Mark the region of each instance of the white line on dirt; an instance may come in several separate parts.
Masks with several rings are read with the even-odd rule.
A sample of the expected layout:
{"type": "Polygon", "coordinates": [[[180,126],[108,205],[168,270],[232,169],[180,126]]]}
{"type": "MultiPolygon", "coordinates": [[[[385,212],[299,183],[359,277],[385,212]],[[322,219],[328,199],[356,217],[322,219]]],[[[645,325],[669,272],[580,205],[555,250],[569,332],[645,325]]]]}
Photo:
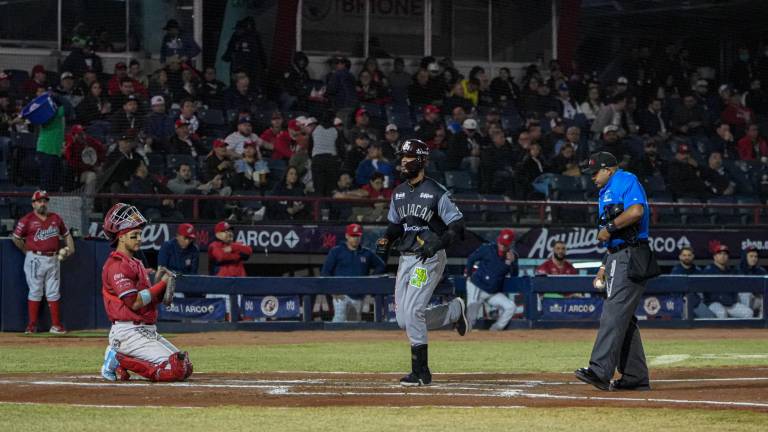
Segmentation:
{"type": "MultiPolygon", "coordinates": [[[[101,404],[81,404],[46,402],[24,402],[0,401],[0,405],[26,405],[33,406],[54,405],[72,407],[97,408],[114,408],[125,409],[148,408],[153,408],[149,405],[123,405],[101,404]]],[[[191,409],[200,409],[205,407],[181,406],[172,406],[168,408],[191,409]]]]}
{"type": "Polygon", "coordinates": [[[653,402],[662,403],[685,404],[696,404],[722,406],[755,407],[764,408],[768,408],[768,403],[745,402],[729,401],[693,400],[672,399],[660,398],[627,398],[619,397],[615,398],[609,397],[587,396],[558,395],[535,393],[521,393],[520,396],[530,398],[553,399],[582,400],[619,401],[620,402],[653,402]]]}

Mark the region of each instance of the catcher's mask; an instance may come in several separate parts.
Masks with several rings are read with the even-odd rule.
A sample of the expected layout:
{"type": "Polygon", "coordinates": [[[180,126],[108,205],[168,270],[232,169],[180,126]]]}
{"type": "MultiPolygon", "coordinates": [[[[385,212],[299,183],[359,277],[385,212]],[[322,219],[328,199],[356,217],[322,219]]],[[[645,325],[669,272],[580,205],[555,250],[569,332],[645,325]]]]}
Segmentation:
{"type": "Polygon", "coordinates": [[[123,203],[117,203],[109,210],[105,216],[103,227],[104,233],[113,245],[116,243],[120,235],[129,231],[143,228],[148,222],[135,206],[123,203]]]}
{"type": "Polygon", "coordinates": [[[406,163],[401,171],[401,177],[408,179],[418,176],[421,170],[425,168],[428,155],[429,155],[429,148],[423,141],[416,139],[407,139],[401,146],[397,154],[399,157],[405,157],[414,158],[414,159],[406,163]]]}

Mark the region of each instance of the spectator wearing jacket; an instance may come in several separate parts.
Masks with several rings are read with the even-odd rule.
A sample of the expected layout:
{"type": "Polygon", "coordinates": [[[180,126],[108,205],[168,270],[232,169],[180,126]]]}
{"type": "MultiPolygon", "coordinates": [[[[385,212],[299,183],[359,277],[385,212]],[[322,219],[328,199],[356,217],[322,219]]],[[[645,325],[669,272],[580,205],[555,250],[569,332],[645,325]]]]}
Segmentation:
{"type": "Polygon", "coordinates": [[[71,71],[76,77],[81,77],[88,71],[93,71],[98,74],[103,73],[103,67],[101,58],[94,51],[94,41],[89,41],[82,47],[74,46],[67,57],[62,64],[61,71],[71,71]]]}
{"type": "Polygon", "coordinates": [[[468,257],[466,267],[466,272],[469,276],[467,283],[467,295],[469,306],[469,320],[475,320],[482,304],[486,303],[499,309],[499,317],[490,329],[497,331],[504,330],[515,313],[516,305],[503,291],[503,285],[507,275],[514,277],[519,276],[518,255],[512,247],[516,233],[511,229],[502,229],[495,244],[488,243],[481,246],[468,257]]]}
{"type": "MultiPolygon", "coordinates": [[[[693,248],[689,246],[685,246],[681,248],[678,258],[678,262],[672,269],[670,274],[672,275],[689,276],[701,274],[702,269],[694,263],[695,255],[693,248]]],[[[702,302],[702,293],[696,293],[691,297],[691,308],[692,306],[695,318],[714,318],[717,316],[702,302]]]]}
{"type": "Polygon", "coordinates": [[[198,273],[199,254],[199,249],[195,243],[196,237],[194,226],[188,223],[183,223],[178,226],[175,238],[167,241],[162,244],[158,254],[158,266],[162,266],[178,274],[195,275],[198,273]]]}
{"type": "MultiPolygon", "coordinates": [[[[753,312],[749,305],[740,302],[741,293],[729,291],[727,292],[718,292],[704,293],[704,302],[708,307],[717,317],[721,319],[729,317],[738,318],[753,318],[753,312]]],[[[738,274],[737,270],[728,264],[729,258],[729,248],[725,245],[721,243],[713,252],[713,262],[703,269],[702,274],[709,275],[734,275],[738,274]]]]}
{"type": "Polygon", "coordinates": [[[259,85],[263,85],[262,81],[266,67],[266,57],[259,33],[256,29],[256,24],[253,17],[249,16],[238,21],[235,27],[235,31],[230,38],[225,52],[222,57],[222,60],[230,63],[230,75],[240,72],[245,72],[254,84],[259,85]]]}
{"type": "Polygon", "coordinates": [[[355,178],[356,183],[360,186],[368,184],[373,174],[379,172],[385,176],[384,184],[384,188],[393,188],[395,180],[395,168],[392,163],[383,158],[382,144],[378,142],[374,142],[368,146],[366,159],[360,162],[357,168],[355,178]]]}
{"type": "Polygon", "coordinates": [[[145,120],[144,129],[145,135],[151,139],[151,146],[153,151],[159,152],[163,152],[166,148],[169,141],[175,132],[174,122],[166,113],[166,100],[160,95],[151,97],[151,111],[145,120]]]}
{"type": "MultiPolygon", "coordinates": [[[[346,227],[345,236],[345,242],[334,247],[330,250],[324,262],[321,272],[321,276],[344,276],[353,277],[368,276],[372,274],[383,274],[387,268],[385,262],[371,250],[361,246],[363,231],[362,226],[358,224],[350,224],[346,227]]],[[[360,313],[364,296],[333,295],[334,314],[333,322],[340,322],[360,320],[360,313]]]]}
{"type": "MultiPolygon", "coordinates": [[[[764,276],[768,274],[768,271],[764,267],[759,265],[759,250],[754,246],[748,246],[743,252],[739,267],[739,273],[743,275],[756,276],[764,276]]],[[[749,293],[739,293],[740,303],[752,306],[758,314],[762,312],[762,296],[756,296],[751,292],[749,293]]]]}
{"type": "Polygon", "coordinates": [[[214,229],[216,240],[210,243],[208,247],[208,255],[210,262],[209,268],[212,275],[224,277],[243,277],[247,276],[243,263],[253,254],[252,248],[241,243],[234,241],[234,235],[233,230],[229,224],[225,221],[218,222],[214,229]]]}
{"type": "Polygon", "coordinates": [[[166,59],[170,57],[177,56],[182,63],[188,63],[202,51],[199,46],[194,40],[191,34],[181,33],[178,21],[174,19],[169,19],[163,29],[166,32],[161,42],[161,48],[160,59],[161,63],[166,63],[166,59]]]}
{"type": "Polygon", "coordinates": [[[195,158],[204,155],[208,152],[201,141],[196,135],[192,134],[188,123],[178,118],[175,123],[175,134],[169,141],[167,147],[167,152],[170,154],[178,154],[189,155],[195,158]]]}
{"type": "Polygon", "coordinates": [[[749,161],[758,160],[764,157],[768,157],[768,142],[759,135],[759,127],[755,124],[750,124],[747,129],[745,135],[737,141],[736,150],[740,159],[749,161]]]}
{"type": "Polygon", "coordinates": [[[74,183],[81,186],[83,191],[87,194],[92,194],[96,192],[97,176],[101,171],[101,167],[105,160],[106,152],[104,145],[97,139],[86,134],[82,125],[77,124],[72,126],[69,133],[65,136],[64,157],[68,169],[72,176],[74,183]]]}
{"type": "Polygon", "coordinates": [[[337,110],[354,106],[358,103],[356,87],[356,79],[349,70],[348,59],[336,57],[330,61],[333,71],[327,75],[327,92],[334,106],[337,110]]]}
{"type": "Polygon", "coordinates": [[[216,79],[216,69],[210,66],[205,68],[201,82],[198,85],[196,93],[202,103],[210,109],[224,110],[225,106],[224,102],[226,87],[224,83],[216,79]]]}

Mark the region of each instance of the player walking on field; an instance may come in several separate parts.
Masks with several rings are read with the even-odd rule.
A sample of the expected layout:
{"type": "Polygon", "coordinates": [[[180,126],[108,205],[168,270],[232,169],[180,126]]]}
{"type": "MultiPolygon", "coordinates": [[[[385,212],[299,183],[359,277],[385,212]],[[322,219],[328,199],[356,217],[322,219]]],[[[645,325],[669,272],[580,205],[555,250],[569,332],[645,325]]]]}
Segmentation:
{"type": "Polygon", "coordinates": [[[403,143],[398,153],[401,157],[401,175],[406,181],[395,188],[390,205],[388,216],[389,223],[384,237],[377,241],[377,252],[385,261],[389,249],[397,239],[397,249],[400,253],[395,289],[396,318],[399,326],[405,329],[411,345],[412,371],[400,380],[402,386],[420,386],[430,384],[432,379],[428,364],[428,345],[427,330],[453,324],[458,333],[463,336],[470,331],[464,301],[457,297],[449,303],[433,307],[427,307],[434,291],[442,276],[447,260],[445,249],[463,236],[464,226],[463,216],[451,199],[448,191],[434,180],[425,176],[425,167],[429,151],[425,142],[411,138],[403,143]]]}
{"type": "Polygon", "coordinates": [[[67,333],[61,322],[60,305],[60,262],[75,253],[74,241],[64,222],[58,214],[49,212],[47,208],[49,200],[47,192],[39,189],[32,195],[32,204],[33,210],[19,220],[15,228],[11,239],[18,249],[25,255],[24,270],[29,291],[28,298],[28,324],[24,333],[37,333],[37,322],[43,294],[45,294],[51,314],[51,322],[50,333],[61,334],[67,333]],[[60,248],[60,241],[63,237],[67,246],[60,248]]]}
{"type": "Polygon", "coordinates": [[[107,315],[112,324],[101,373],[104,378],[111,381],[120,380],[125,381],[130,378],[129,370],[152,381],[183,381],[193,373],[193,367],[186,352],[182,352],[156,332],[157,304],[163,302],[168,305],[172,299],[175,284],[174,275],[166,272],[157,275],[158,282],[151,286],[147,271],[140,260],[134,257],[141,247],[141,232],[147,221],[135,207],[119,202],[106,213],[103,227],[104,232],[116,248],[107,259],[102,270],[102,294],[107,315]]]}

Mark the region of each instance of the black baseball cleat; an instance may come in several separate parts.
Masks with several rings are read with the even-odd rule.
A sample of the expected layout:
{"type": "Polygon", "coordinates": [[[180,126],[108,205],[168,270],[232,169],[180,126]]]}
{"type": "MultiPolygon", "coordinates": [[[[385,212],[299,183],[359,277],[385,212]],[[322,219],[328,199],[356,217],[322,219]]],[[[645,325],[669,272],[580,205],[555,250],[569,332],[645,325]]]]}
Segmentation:
{"type": "Polygon", "coordinates": [[[649,391],[652,389],[648,383],[643,384],[641,383],[632,383],[625,381],[622,377],[622,379],[615,380],[610,383],[609,391],[649,391]]]}
{"type": "Polygon", "coordinates": [[[454,327],[460,336],[464,336],[471,331],[471,325],[467,318],[467,310],[466,305],[463,299],[459,297],[455,298],[459,302],[461,309],[459,318],[454,325],[454,327]]]}
{"type": "Polygon", "coordinates": [[[416,386],[426,386],[431,384],[432,379],[431,374],[428,370],[423,373],[419,374],[413,373],[413,372],[407,375],[400,379],[400,385],[405,387],[416,386]]]}
{"type": "Polygon", "coordinates": [[[575,377],[581,381],[590,384],[599,389],[604,391],[608,391],[611,383],[601,380],[594,371],[589,368],[580,368],[575,371],[575,377]]]}

